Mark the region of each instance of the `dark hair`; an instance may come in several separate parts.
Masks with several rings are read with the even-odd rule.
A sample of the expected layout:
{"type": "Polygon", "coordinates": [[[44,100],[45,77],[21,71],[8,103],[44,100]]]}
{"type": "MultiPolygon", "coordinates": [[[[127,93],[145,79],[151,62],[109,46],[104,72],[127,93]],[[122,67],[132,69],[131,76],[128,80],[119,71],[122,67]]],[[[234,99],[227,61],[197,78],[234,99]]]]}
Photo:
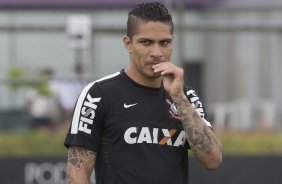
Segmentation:
{"type": "Polygon", "coordinates": [[[156,2],[153,2],[149,3],[145,3],[139,4],[132,9],[128,14],[127,27],[127,33],[126,33],[129,38],[132,38],[135,33],[136,35],[136,29],[139,23],[139,20],[146,23],[150,21],[155,21],[153,22],[159,21],[171,25],[171,32],[173,35],[173,24],[171,15],[167,9],[163,4],[156,2]]]}

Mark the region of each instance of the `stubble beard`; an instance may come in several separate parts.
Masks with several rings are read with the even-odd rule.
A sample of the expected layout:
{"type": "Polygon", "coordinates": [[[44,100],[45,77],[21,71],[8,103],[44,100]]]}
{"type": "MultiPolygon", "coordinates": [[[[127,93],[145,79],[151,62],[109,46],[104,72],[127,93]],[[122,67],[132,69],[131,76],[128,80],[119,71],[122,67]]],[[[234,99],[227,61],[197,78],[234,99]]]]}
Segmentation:
{"type": "Polygon", "coordinates": [[[149,69],[149,71],[147,67],[152,65],[145,65],[143,71],[141,71],[146,78],[151,79],[155,79],[160,77],[162,75],[159,73],[154,72],[152,68],[149,69]]]}

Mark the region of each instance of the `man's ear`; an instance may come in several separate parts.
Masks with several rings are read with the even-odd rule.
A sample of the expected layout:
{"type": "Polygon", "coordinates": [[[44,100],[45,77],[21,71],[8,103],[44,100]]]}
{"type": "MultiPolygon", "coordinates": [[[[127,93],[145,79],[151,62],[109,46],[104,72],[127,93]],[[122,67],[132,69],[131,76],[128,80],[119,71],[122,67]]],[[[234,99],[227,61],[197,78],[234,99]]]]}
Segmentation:
{"type": "Polygon", "coordinates": [[[127,50],[127,51],[130,55],[131,51],[131,40],[128,36],[124,36],[123,38],[123,42],[124,46],[127,50]]]}

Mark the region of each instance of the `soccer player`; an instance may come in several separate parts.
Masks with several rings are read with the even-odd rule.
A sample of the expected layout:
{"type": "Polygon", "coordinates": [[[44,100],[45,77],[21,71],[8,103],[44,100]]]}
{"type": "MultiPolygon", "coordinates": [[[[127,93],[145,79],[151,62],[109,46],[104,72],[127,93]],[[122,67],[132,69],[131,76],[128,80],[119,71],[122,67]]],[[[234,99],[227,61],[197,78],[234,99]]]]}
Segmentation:
{"type": "Polygon", "coordinates": [[[78,99],[70,128],[65,141],[68,151],[68,183],[73,184],[87,184],[94,168],[96,176],[96,184],[188,184],[188,149],[192,150],[199,163],[209,170],[217,169],[220,165],[222,160],[222,149],[219,141],[213,132],[211,125],[206,119],[206,114],[202,103],[194,90],[184,86],[183,69],[176,66],[170,61],[173,48],[173,24],[170,12],[161,3],[144,3],[138,5],[128,13],[127,34],[123,39],[123,43],[130,57],[130,62],[126,69],[91,83],[83,90],[78,99]]]}

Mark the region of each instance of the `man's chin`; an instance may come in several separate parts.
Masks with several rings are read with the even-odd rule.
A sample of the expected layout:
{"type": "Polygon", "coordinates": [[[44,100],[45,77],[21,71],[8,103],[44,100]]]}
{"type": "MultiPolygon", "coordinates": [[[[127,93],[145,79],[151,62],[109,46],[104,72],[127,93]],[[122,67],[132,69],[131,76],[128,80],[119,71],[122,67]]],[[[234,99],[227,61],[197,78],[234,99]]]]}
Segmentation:
{"type": "Polygon", "coordinates": [[[151,73],[150,73],[149,77],[151,78],[155,78],[153,79],[161,77],[161,75],[162,74],[153,72],[151,73]]]}
{"type": "Polygon", "coordinates": [[[154,72],[152,68],[146,68],[145,71],[144,69],[142,73],[144,73],[142,74],[149,78],[154,79],[161,77],[161,74],[159,73],[154,72]]]}

